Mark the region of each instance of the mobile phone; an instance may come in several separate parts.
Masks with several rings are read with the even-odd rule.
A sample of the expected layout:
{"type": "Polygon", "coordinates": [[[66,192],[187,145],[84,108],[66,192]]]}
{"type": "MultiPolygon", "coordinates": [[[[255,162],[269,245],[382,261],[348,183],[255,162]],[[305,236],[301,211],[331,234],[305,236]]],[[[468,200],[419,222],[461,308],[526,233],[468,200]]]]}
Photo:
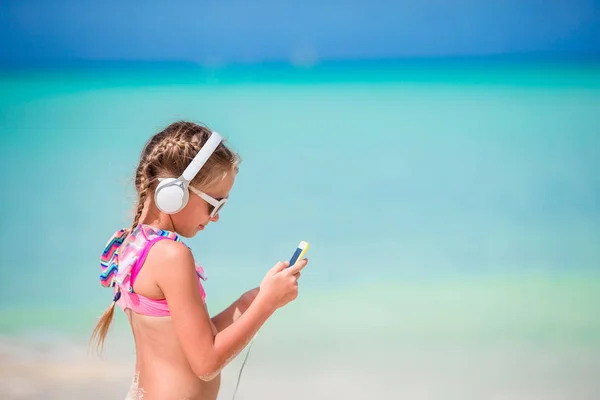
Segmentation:
{"type": "Polygon", "coordinates": [[[309,247],[309,243],[305,241],[301,241],[292,256],[289,262],[289,266],[290,266],[294,265],[297,261],[302,259],[307,251],[309,247]]]}

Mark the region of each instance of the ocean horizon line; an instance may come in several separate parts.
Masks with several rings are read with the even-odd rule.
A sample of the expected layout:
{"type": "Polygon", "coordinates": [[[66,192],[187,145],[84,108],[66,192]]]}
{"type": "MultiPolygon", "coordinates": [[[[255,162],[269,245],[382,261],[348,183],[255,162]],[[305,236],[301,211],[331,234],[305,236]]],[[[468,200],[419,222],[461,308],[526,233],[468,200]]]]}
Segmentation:
{"type": "Polygon", "coordinates": [[[525,52],[521,53],[507,53],[448,55],[425,55],[374,57],[345,57],[329,58],[309,57],[305,59],[283,58],[251,59],[237,59],[227,60],[222,57],[215,57],[195,60],[191,59],[147,59],[103,58],[26,59],[9,62],[0,59],[0,71],[13,70],[47,70],[67,68],[78,68],[137,67],[194,67],[202,69],[255,68],[265,67],[270,68],[277,67],[282,68],[315,69],[326,67],[346,66],[351,67],[369,67],[386,65],[391,66],[410,66],[425,63],[432,66],[449,66],[455,64],[462,67],[466,63],[472,65],[485,65],[502,62],[512,65],[517,64],[524,66],[550,63],[560,65],[600,64],[600,53],[571,53],[525,52]]]}
{"type": "Polygon", "coordinates": [[[210,65],[185,61],[127,60],[81,60],[77,62],[17,67],[0,66],[0,84],[23,83],[31,80],[48,79],[55,81],[108,86],[124,87],[191,84],[196,85],[279,84],[362,84],[451,84],[540,87],[550,86],[588,88],[600,86],[600,57],[578,58],[528,56],[506,56],[459,57],[327,60],[317,62],[311,65],[299,65],[284,61],[270,61],[251,63],[214,64],[210,65]]]}

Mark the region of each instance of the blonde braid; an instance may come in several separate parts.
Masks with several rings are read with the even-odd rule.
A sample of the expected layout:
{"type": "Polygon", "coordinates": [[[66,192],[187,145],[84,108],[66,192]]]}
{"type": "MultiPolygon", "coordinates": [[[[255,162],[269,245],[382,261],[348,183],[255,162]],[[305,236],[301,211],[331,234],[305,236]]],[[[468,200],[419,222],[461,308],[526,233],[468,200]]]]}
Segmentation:
{"type": "MultiPolygon", "coordinates": [[[[189,141],[182,138],[175,142],[174,144],[177,148],[178,154],[189,155],[187,162],[190,162],[193,158],[201,149],[200,142],[197,140],[189,141]]],[[[193,137],[197,138],[198,134],[193,137]]]]}
{"type": "Polygon", "coordinates": [[[136,175],[136,183],[138,194],[138,200],[136,212],[129,232],[133,231],[138,224],[143,212],[144,206],[151,189],[153,183],[156,178],[152,176],[152,172],[156,169],[156,165],[160,159],[164,157],[165,153],[172,149],[175,144],[173,138],[167,138],[154,146],[150,152],[140,164],[140,166],[136,175]]]}
{"type": "Polygon", "coordinates": [[[138,224],[143,211],[144,207],[148,194],[150,191],[151,181],[146,176],[142,175],[140,178],[139,192],[136,213],[134,217],[132,225],[129,231],[133,231],[138,224]]]}

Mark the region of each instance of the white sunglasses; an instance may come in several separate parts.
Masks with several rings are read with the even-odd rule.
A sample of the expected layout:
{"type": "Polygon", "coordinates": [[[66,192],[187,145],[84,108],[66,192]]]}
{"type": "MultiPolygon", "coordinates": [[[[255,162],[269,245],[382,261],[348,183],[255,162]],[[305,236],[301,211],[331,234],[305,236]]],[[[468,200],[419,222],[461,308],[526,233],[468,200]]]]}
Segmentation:
{"type": "Polygon", "coordinates": [[[225,198],[218,200],[203,192],[188,185],[188,189],[211,205],[213,208],[210,214],[210,218],[214,218],[220,211],[227,201],[227,198],[225,198]]]}

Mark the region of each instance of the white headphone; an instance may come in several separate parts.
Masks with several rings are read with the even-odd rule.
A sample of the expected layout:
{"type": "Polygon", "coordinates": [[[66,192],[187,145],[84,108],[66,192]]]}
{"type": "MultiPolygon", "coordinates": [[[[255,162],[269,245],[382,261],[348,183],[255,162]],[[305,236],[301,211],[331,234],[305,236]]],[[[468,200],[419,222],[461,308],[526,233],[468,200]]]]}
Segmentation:
{"type": "Polygon", "coordinates": [[[211,136],[186,168],[180,177],[176,178],[161,178],[154,195],[154,201],[157,207],[163,212],[169,214],[175,214],[185,207],[189,198],[189,191],[188,187],[190,182],[197,174],[221,142],[223,138],[216,132],[212,132],[211,136]]]}

